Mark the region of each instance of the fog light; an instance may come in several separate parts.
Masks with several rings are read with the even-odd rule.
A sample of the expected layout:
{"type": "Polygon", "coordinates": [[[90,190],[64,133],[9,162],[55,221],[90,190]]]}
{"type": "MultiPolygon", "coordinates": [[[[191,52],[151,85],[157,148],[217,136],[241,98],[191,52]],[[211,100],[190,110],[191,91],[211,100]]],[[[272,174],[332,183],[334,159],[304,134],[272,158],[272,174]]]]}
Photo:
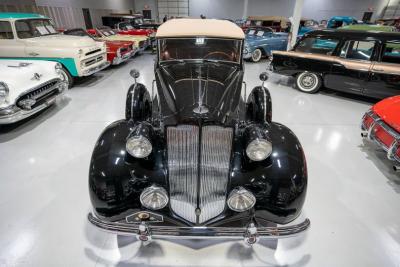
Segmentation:
{"type": "Polygon", "coordinates": [[[140,196],[140,201],[143,206],[149,209],[156,210],[164,208],[168,203],[169,200],[168,195],[165,189],[161,187],[154,185],[151,186],[144,189],[140,196]]]}
{"type": "Polygon", "coordinates": [[[138,158],[144,158],[151,154],[152,149],[152,146],[150,142],[146,137],[142,136],[133,136],[128,138],[126,145],[126,149],[131,156],[138,158]]]}
{"type": "Polygon", "coordinates": [[[254,195],[249,191],[242,187],[238,187],[238,188],[233,189],[229,195],[227,203],[228,207],[232,210],[238,212],[242,212],[251,209],[255,204],[256,203],[256,199],[254,195]]]}
{"type": "Polygon", "coordinates": [[[246,149],[246,153],[249,158],[254,161],[260,161],[264,160],[269,157],[272,152],[272,144],[268,141],[264,139],[256,139],[252,141],[249,144],[246,149]]]}

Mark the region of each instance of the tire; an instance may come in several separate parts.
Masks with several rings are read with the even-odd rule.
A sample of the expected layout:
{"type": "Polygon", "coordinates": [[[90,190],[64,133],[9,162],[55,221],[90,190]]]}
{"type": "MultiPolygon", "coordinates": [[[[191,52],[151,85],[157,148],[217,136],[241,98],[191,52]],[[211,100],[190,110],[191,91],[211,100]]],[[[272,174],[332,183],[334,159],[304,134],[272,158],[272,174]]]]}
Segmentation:
{"type": "Polygon", "coordinates": [[[261,50],[258,48],[256,49],[252,52],[251,59],[252,62],[259,62],[261,59],[263,55],[261,50]]]}
{"type": "Polygon", "coordinates": [[[66,81],[68,85],[68,89],[72,88],[74,82],[74,78],[71,75],[68,70],[67,70],[63,67],[60,71],[61,76],[63,77],[63,81],[66,81]]]}
{"type": "Polygon", "coordinates": [[[318,74],[310,72],[302,72],[296,76],[296,85],[297,89],[303,92],[308,93],[314,93],[318,92],[322,84],[322,78],[318,74]]]}

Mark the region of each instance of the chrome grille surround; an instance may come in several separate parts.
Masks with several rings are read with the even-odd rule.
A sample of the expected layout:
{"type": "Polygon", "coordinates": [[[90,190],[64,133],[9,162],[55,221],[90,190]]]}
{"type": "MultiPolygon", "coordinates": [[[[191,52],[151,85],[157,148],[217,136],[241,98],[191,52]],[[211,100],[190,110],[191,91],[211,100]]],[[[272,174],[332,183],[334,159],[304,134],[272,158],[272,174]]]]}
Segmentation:
{"type": "Polygon", "coordinates": [[[199,218],[199,223],[202,223],[219,215],[225,209],[229,173],[231,150],[233,133],[231,128],[225,128],[218,126],[206,126],[202,128],[201,157],[200,180],[200,190],[199,207],[201,211],[199,218]]]}
{"type": "Polygon", "coordinates": [[[191,222],[196,222],[196,217],[195,210],[197,206],[197,200],[198,182],[197,178],[198,174],[198,157],[199,127],[195,126],[184,125],[176,127],[171,127],[167,128],[168,167],[169,171],[170,204],[172,210],[181,217],[191,222]]]}
{"type": "Polygon", "coordinates": [[[202,126],[200,138],[200,130],[198,126],[184,125],[167,128],[168,165],[169,171],[170,201],[171,209],[178,215],[188,221],[199,224],[207,221],[221,214],[225,208],[231,152],[233,133],[233,129],[216,126],[202,126]],[[200,213],[196,214],[196,208],[199,208],[200,213]]]}

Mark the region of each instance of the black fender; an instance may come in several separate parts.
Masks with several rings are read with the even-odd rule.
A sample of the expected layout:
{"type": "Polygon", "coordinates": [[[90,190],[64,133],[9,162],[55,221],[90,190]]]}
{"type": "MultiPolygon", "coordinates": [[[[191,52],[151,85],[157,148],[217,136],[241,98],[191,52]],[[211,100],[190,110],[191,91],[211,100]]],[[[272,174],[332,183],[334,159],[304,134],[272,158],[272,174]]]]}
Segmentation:
{"type": "Polygon", "coordinates": [[[149,157],[142,159],[138,159],[133,157],[126,152],[126,141],[129,135],[135,128],[135,124],[133,121],[121,120],[113,123],[104,130],[98,139],[92,154],[89,172],[89,193],[92,205],[96,214],[102,217],[115,217],[129,210],[141,208],[139,197],[143,189],[153,184],[158,184],[167,188],[167,180],[166,168],[163,163],[163,159],[164,151],[158,147],[163,147],[163,138],[159,138],[156,131],[152,141],[153,146],[153,150],[149,157]]]}
{"type": "Polygon", "coordinates": [[[301,212],[306,196],[308,175],[307,174],[307,164],[301,144],[295,135],[290,129],[283,125],[278,123],[273,122],[261,127],[266,130],[273,147],[273,151],[268,159],[259,162],[251,161],[247,156],[245,152],[247,142],[243,136],[235,137],[230,189],[241,186],[253,192],[256,198],[256,203],[254,209],[254,215],[256,219],[261,222],[274,222],[280,224],[285,224],[290,222],[297,218],[301,212]]]}
{"type": "Polygon", "coordinates": [[[262,86],[256,86],[251,92],[247,100],[246,107],[246,121],[248,121],[262,124],[266,123],[270,123],[272,120],[272,101],[270,93],[268,89],[262,86]]]}
{"type": "Polygon", "coordinates": [[[139,83],[135,83],[129,87],[127,94],[126,100],[126,104],[125,115],[126,120],[144,121],[150,118],[152,114],[152,103],[150,95],[145,85],[139,83]]]}

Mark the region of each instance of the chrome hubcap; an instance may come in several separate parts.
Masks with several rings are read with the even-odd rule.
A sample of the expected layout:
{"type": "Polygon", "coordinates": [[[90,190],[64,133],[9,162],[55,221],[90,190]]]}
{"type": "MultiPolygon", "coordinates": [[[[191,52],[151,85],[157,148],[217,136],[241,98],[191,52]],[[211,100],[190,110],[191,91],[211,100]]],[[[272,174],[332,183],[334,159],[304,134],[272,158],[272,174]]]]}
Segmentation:
{"type": "Polygon", "coordinates": [[[314,87],[316,83],[316,78],[312,75],[307,75],[303,77],[301,81],[302,86],[308,89],[314,87]]]}
{"type": "Polygon", "coordinates": [[[253,61],[257,61],[260,60],[261,56],[261,51],[257,50],[255,50],[252,55],[252,57],[253,61]]]}

